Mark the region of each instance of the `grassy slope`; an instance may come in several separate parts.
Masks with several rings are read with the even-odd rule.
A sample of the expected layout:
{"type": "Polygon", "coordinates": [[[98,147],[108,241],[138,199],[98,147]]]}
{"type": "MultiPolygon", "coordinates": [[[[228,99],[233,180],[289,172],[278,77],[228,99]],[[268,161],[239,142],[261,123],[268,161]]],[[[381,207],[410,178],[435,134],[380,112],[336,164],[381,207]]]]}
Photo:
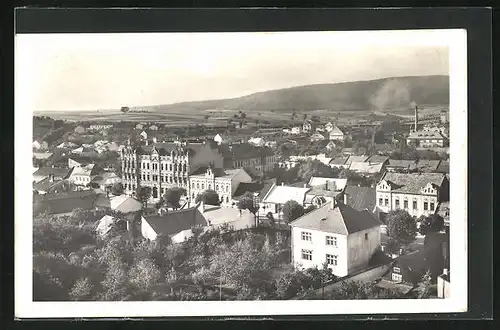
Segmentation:
{"type": "Polygon", "coordinates": [[[194,112],[215,109],[223,109],[253,111],[267,110],[288,112],[293,111],[305,111],[321,109],[340,110],[359,110],[370,111],[374,109],[373,101],[376,96],[385,96],[392,101],[387,103],[388,107],[406,107],[411,100],[419,104],[434,105],[449,104],[449,78],[445,76],[419,76],[417,77],[402,77],[332,84],[323,84],[302,86],[261,92],[233,99],[215,100],[177,103],[175,104],[140,107],[140,109],[159,112],[168,112],[174,110],[180,110],[194,112]]]}

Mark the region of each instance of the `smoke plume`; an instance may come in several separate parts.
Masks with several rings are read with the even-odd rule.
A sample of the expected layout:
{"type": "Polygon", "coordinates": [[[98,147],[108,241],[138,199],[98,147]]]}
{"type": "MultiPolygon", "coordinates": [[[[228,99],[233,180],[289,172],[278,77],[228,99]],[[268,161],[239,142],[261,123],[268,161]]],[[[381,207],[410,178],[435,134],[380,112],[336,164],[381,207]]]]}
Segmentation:
{"type": "Polygon", "coordinates": [[[409,107],[411,99],[408,84],[395,79],[386,82],[371,98],[371,103],[374,108],[381,111],[384,110],[405,107],[409,107]]]}

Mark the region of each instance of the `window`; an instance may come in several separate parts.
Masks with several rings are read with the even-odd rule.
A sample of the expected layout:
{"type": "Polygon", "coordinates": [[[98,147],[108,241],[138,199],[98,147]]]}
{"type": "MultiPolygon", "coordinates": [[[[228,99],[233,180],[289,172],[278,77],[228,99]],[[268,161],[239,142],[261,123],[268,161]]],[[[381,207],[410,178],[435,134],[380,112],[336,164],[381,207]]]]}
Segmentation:
{"type": "Polygon", "coordinates": [[[368,240],[368,233],[365,233],[365,240],[368,240]]]}
{"type": "Polygon", "coordinates": [[[396,199],[395,202],[395,207],[398,208],[399,208],[400,204],[400,203],[399,199],[396,199]]]}
{"type": "Polygon", "coordinates": [[[383,204],[383,199],[381,198],[379,198],[379,205],[382,206],[383,204]]]}
{"type": "Polygon", "coordinates": [[[197,190],[198,189],[200,189],[200,185],[198,182],[196,185],[197,190]]]}
{"type": "Polygon", "coordinates": [[[388,206],[389,205],[389,201],[388,198],[385,198],[385,206],[388,206]]]}
{"type": "Polygon", "coordinates": [[[216,185],[216,191],[219,191],[219,185],[216,185]]]}
{"type": "Polygon", "coordinates": [[[433,211],[434,211],[435,204],[433,203],[435,202],[431,202],[430,205],[430,210],[433,211]]]}
{"type": "Polygon", "coordinates": [[[301,235],[302,240],[307,241],[312,241],[312,234],[308,232],[302,232],[301,235]]]}
{"type": "Polygon", "coordinates": [[[408,200],[404,200],[404,209],[408,209],[408,200]]]}
{"type": "Polygon", "coordinates": [[[417,210],[417,201],[415,200],[413,200],[413,210],[417,210]]]}
{"type": "Polygon", "coordinates": [[[328,265],[338,266],[337,265],[338,257],[339,256],[335,255],[326,254],[326,260],[328,265]]]}
{"type": "Polygon", "coordinates": [[[149,171],[150,168],[149,163],[147,163],[146,166],[146,167],[149,171]]]}
{"type": "Polygon", "coordinates": [[[399,267],[393,267],[393,272],[400,273],[401,271],[399,267]]]}
{"type": "Polygon", "coordinates": [[[151,175],[147,174],[147,181],[150,181],[150,176],[151,175]]]}
{"type": "Polygon", "coordinates": [[[396,282],[402,282],[402,275],[400,274],[392,273],[392,280],[396,282]]]}
{"type": "Polygon", "coordinates": [[[302,259],[307,260],[312,260],[312,251],[310,250],[306,250],[302,249],[302,259]]]}
{"type": "Polygon", "coordinates": [[[326,236],[326,245],[331,245],[336,247],[337,245],[337,238],[333,236],[326,236]]]}
{"type": "Polygon", "coordinates": [[[201,184],[201,189],[204,189],[205,185],[204,187],[204,183],[201,184]]]}
{"type": "Polygon", "coordinates": [[[428,210],[428,203],[426,200],[424,203],[424,211],[428,210]]]}

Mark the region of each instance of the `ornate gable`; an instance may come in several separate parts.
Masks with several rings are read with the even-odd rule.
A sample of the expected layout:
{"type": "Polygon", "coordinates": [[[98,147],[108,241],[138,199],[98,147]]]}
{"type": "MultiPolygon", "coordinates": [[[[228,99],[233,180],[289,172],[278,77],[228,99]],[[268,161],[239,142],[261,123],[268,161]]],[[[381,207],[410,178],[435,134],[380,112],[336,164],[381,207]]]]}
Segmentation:
{"type": "Polygon", "coordinates": [[[427,183],[421,190],[421,194],[430,195],[436,195],[437,193],[437,189],[436,185],[435,185],[431,183],[427,183]]]}
{"type": "Polygon", "coordinates": [[[377,190],[384,191],[390,191],[392,188],[391,183],[385,180],[381,180],[377,185],[377,190]]]}

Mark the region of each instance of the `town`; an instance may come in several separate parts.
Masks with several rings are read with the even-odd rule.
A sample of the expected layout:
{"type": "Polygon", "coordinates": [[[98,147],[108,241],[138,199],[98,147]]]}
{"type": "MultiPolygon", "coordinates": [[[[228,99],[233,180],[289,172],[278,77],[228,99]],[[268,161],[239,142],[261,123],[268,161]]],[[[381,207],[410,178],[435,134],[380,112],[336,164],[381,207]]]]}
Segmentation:
{"type": "MultiPolygon", "coordinates": [[[[278,120],[266,120],[254,112],[235,111],[222,120],[212,122],[209,112],[200,123],[178,127],[158,121],[116,120],[69,120],[37,115],[33,117],[33,232],[34,300],[230,300],[432,298],[449,297],[449,127],[448,108],[443,108],[430,115],[420,115],[420,106],[411,104],[411,116],[384,115],[374,112],[362,118],[347,119],[335,111],[321,112],[322,116],[293,112],[278,120]]],[[[120,109],[124,118],[133,112],[127,106],[120,109]]]]}

